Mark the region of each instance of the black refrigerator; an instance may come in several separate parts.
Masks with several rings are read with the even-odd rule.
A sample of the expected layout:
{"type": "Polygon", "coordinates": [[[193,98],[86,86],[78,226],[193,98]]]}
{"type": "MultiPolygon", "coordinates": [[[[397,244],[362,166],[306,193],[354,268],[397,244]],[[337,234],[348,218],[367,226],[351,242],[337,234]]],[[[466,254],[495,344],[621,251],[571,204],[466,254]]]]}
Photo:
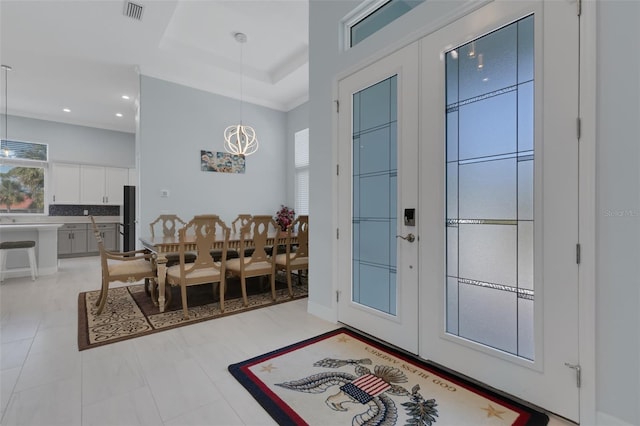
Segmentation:
{"type": "Polygon", "coordinates": [[[124,192],[123,217],[123,223],[121,223],[121,233],[123,237],[123,251],[132,251],[136,249],[136,233],[135,226],[136,216],[135,203],[136,199],[135,192],[136,187],[124,185],[124,192]]]}

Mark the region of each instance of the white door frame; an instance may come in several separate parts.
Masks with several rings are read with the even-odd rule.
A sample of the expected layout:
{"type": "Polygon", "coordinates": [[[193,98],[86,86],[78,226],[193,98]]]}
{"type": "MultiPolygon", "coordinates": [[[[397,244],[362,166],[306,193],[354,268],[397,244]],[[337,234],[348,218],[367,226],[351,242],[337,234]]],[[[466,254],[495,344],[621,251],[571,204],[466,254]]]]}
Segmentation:
{"type": "Polygon", "coordinates": [[[339,212],[338,269],[339,279],[338,320],[357,329],[380,338],[412,353],[418,353],[418,241],[406,241],[396,237],[397,277],[395,298],[396,302],[396,315],[384,313],[352,300],[352,174],[352,104],[353,94],[393,76],[397,75],[397,199],[392,201],[396,204],[397,226],[390,238],[411,233],[417,235],[417,226],[407,226],[403,224],[401,211],[405,208],[416,208],[418,204],[418,128],[416,124],[418,119],[418,93],[414,87],[419,84],[419,44],[415,43],[399,50],[340,80],[339,84],[342,91],[339,95],[340,106],[339,121],[339,151],[341,155],[339,182],[339,202],[342,208],[339,212]]]}
{"type": "MultiPolygon", "coordinates": [[[[582,129],[580,141],[580,180],[580,214],[579,221],[582,250],[582,261],[580,267],[580,281],[581,297],[579,302],[580,340],[579,346],[582,370],[582,385],[580,395],[580,416],[582,424],[596,424],[596,345],[595,341],[596,277],[595,269],[596,197],[595,173],[596,167],[595,153],[596,129],[596,43],[597,3],[591,1],[584,1],[581,5],[580,27],[581,31],[580,80],[580,113],[582,121],[582,129]]],[[[347,60],[348,65],[336,73],[332,85],[332,99],[338,99],[338,81],[361,68],[403,47],[464,16],[479,7],[496,0],[468,0],[452,14],[435,19],[423,27],[416,30],[406,37],[382,46],[373,54],[365,59],[347,60]]],[[[327,319],[337,320],[337,301],[331,296],[329,308],[310,299],[308,311],[327,319]]],[[[331,295],[335,295],[339,288],[337,239],[331,238],[331,247],[334,254],[332,258],[332,283],[331,295]]],[[[337,177],[334,173],[333,186],[333,200],[332,229],[337,229],[339,208],[337,177]]],[[[337,114],[334,113],[332,122],[333,148],[332,158],[335,166],[339,163],[337,114]]],[[[576,4],[576,0],[563,0],[576,4]]]]}

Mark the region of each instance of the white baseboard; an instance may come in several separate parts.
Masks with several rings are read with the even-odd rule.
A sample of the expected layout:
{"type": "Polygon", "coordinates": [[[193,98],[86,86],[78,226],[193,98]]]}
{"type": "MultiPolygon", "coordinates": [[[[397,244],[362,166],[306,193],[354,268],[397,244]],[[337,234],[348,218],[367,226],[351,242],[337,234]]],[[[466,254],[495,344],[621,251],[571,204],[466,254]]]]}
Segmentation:
{"type": "Polygon", "coordinates": [[[334,309],[326,307],[326,306],[315,303],[311,301],[308,301],[307,308],[308,313],[330,322],[335,323],[337,322],[337,313],[334,309]]]}
{"type": "Polygon", "coordinates": [[[633,425],[615,417],[611,415],[602,412],[596,411],[596,422],[598,426],[633,426],[633,425]]]}

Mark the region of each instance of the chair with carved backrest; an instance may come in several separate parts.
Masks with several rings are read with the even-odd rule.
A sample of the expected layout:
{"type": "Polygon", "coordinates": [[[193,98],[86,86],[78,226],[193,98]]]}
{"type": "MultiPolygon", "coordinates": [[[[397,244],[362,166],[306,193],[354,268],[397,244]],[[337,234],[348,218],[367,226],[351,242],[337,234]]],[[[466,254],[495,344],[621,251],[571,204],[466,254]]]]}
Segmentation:
{"type": "MultiPolygon", "coordinates": [[[[268,234],[273,233],[273,229],[277,229],[277,225],[273,218],[269,215],[257,215],[252,217],[249,221],[242,229],[240,233],[240,242],[239,253],[240,257],[236,259],[228,259],[226,267],[228,275],[240,277],[244,306],[248,306],[248,302],[246,286],[246,278],[260,276],[269,276],[271,285],[272,299],[276,300],[275,283],[275,264],[273,256],[269,256],[266,252],[268,234]],[[252,251],[250,255],[246,254],[250,248],[252,251]]],[[[274,255],[277,251],[274,245],[274,255]]]]}
{"type": "MultiPolygon", "coordinates": [[[[172,237],[177,235],[177,231],[187,223],[185,221],[175,214],[162,214],[149,224],[152,238],[159,237],[172,237]]],[[[165,256],[167,260],[165,265],[169,267],[179,263],[178,253],[167,253],[165,256]]],[[[155,300],[156,298],[155,292],[156,288],[149,285],[148,279],[145,283],[145,292],[155,300]]],[[[193,262],[195,259],[195,253],[189,253],[189,252],[184,255],[188,262],[193,262]]],[[[167,303],[169,303],[171,299],[167,299],[167,303]]]]}
{"type": "Polygon", "coordinates": [[[176,215],[174,214],[161,214],[153,221],[150,224],[151,237],[155,238],[157,228],[161,226],[162,232],[162,236],[168,237],[176,235],[178,229],[186,225],[186,222],[176,215]]]}
{"type": "Polygon", "coordinates": [[[187,296],[187,286],[214,283],[214,296],[216,291],[215,284],[218,284],[220,305],[221,311],[224,311],[225,275],[225,262],[229,239],[230,231],[229,227],[217,215],[197,215],[179,231],[179,263],[167,268],[166,283],[175,286],[180,286],[184,319],[189,319],[187,296]],[[195,261],[187,263],[186,254],[186,244],[193,244],[194,242],[197,248],[195,261]],[[222,261],[215,261],[211,254],[212,248],[221,244],[222,261]]]}
{"type": "Polygon", "coordinates": [[[309,266],[308,243],[308,215],[300,215],[287,230],[286,244],[285,253],[279,254],[275,257],[276,270],[283,270],[287,275],[287,282],[290,297],[293,297],[292,285],[291,278],[293,271],[298,271],[299,282],[302,271],[307,271],[309,266]],[[296,232],[297,246],[294,252],[291,242],[292,232],[296,232]]]}
{"type": "Polygon", "coordinates": [[[153,255],[145,250],[140,250],[125,252],[119,252],[109,251],[105,249],[103,241],[93,216],[89,216],[91,221],[98,246],[101,260],[102,278],[102,283],[99,297],[96,302],[97,310],[97,315],[101,314],[107,302],[109,285],[113,282],[136,282],[145,279],[155,280],[157,273],[155,267],[155,262],[152,261],[153,255]]]}
{"type": "Polygon", "coordinates": [[[251,220],[252,215],[250,214],[238,214],[238,215],[233,221],[231,225],[231,229],[232,233],[236,234],[240,232],[243,227],[251,220]]]}
{"type": "MultiPolygon", "coordinates": [[[[241,229],[251,220],[252,214],[238,214],[236,218],[232,221],[231,226],[231,230],[232,234],[236,235],[240,233],[241,229]]],[[[227,254],[227,259],[235,258],[239,257],[239,249],[230,249],[227,254]]],[[[245,248],[245,256],[250,256],[253,251],[254,250],[250,248],[245,248]]]]}

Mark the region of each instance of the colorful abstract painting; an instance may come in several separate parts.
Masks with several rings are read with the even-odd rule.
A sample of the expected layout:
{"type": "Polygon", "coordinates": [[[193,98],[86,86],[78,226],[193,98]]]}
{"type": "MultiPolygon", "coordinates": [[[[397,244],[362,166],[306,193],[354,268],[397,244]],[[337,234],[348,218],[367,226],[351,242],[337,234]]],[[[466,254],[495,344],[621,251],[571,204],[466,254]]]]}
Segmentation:
{"type": "Polygon", "coordinates": [[[231,154],[224,152],[214,152],[201,150],[201,170],[211,172],[236,173],[245,173],[245,156],[231,154]]]}

